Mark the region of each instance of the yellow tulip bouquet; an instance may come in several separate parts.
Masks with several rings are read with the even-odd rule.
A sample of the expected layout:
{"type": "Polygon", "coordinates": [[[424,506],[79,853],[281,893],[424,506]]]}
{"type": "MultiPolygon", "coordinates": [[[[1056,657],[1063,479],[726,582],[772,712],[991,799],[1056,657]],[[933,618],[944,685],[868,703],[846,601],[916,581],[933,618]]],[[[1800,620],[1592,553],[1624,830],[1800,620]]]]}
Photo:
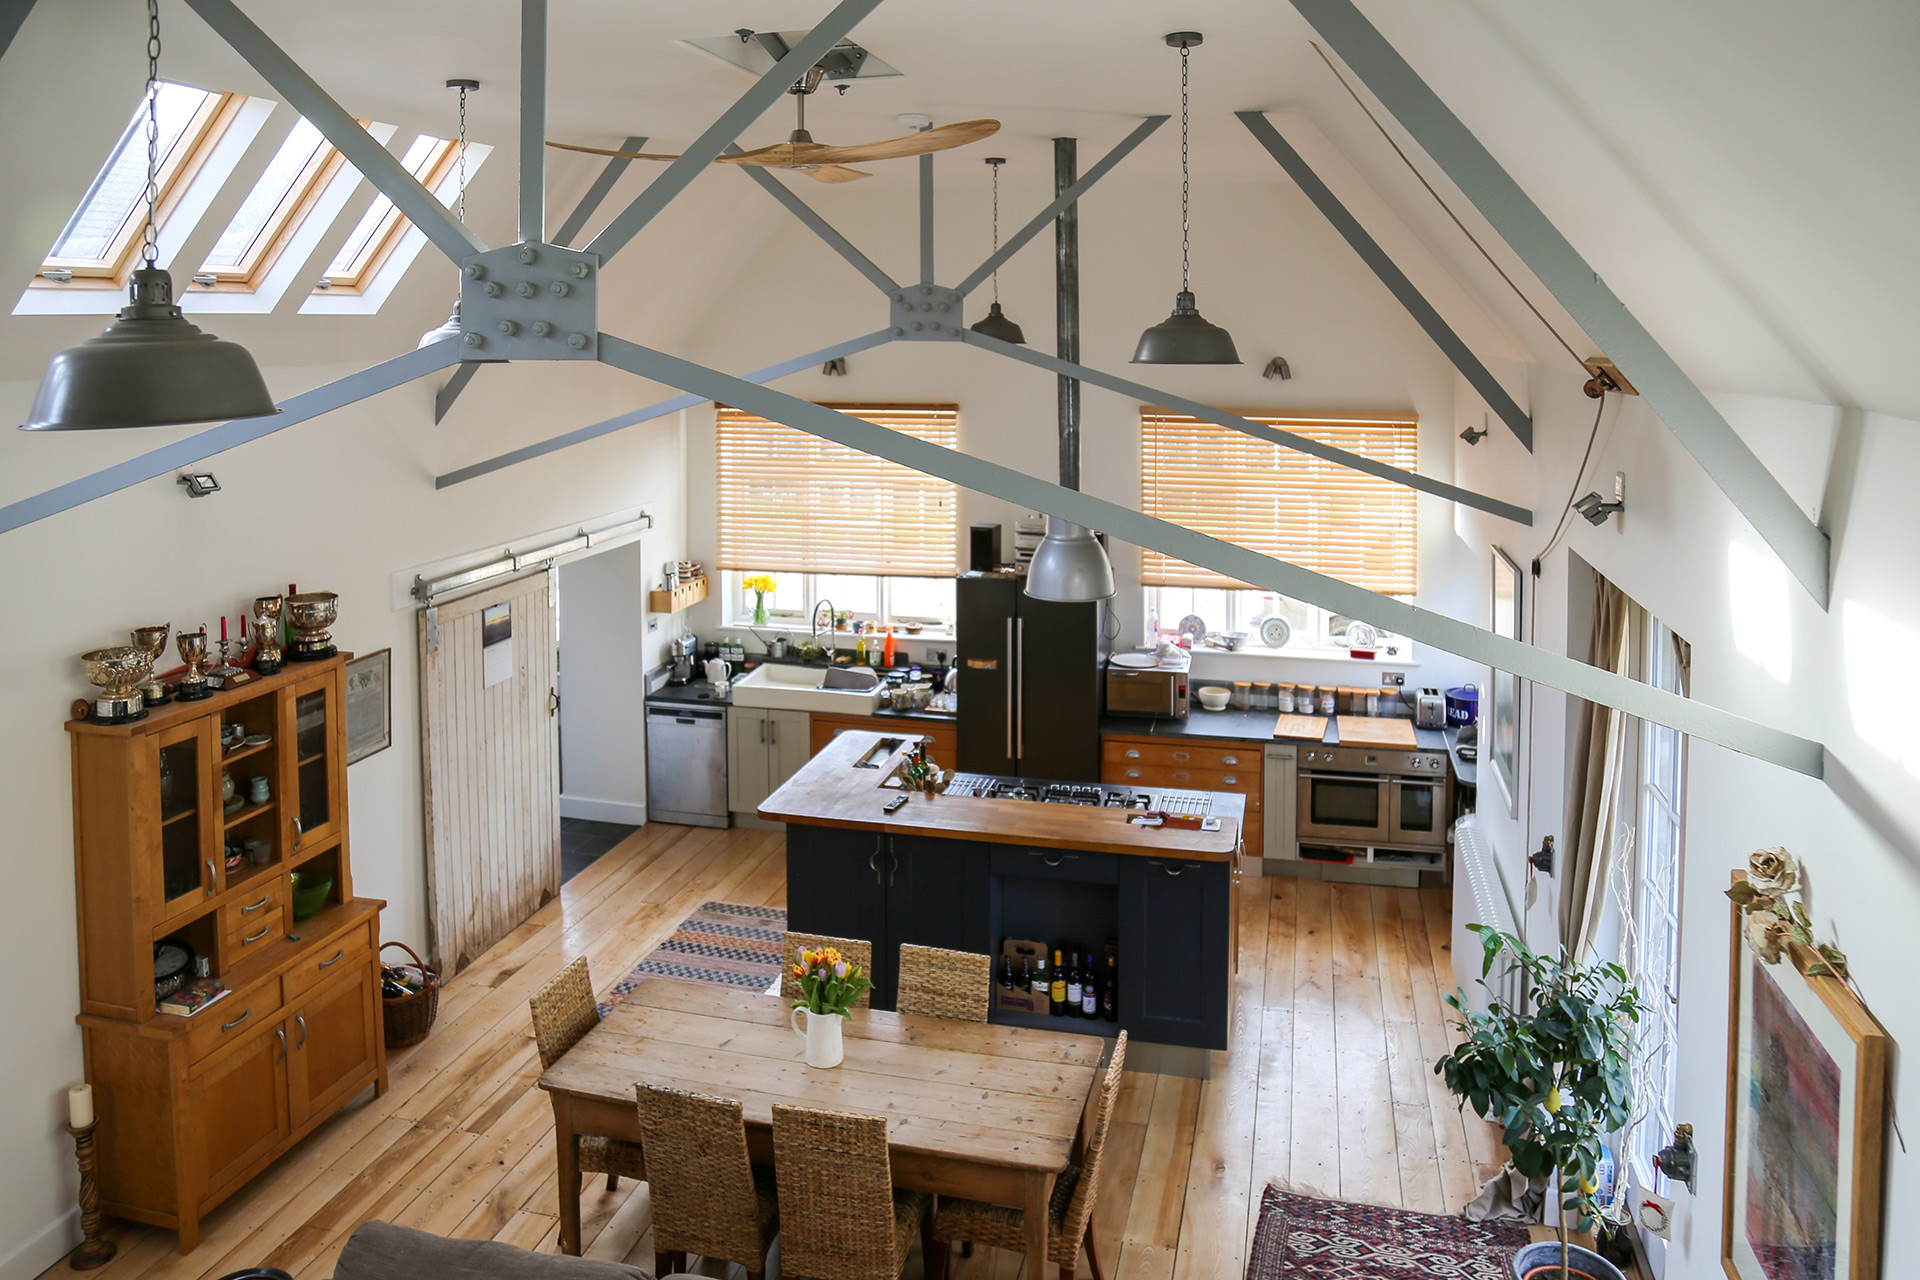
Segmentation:
{"type": "Polygon", "coordinates": [[[801,992],[801,999],[794,1002],[794,1008],[804,1008],[815,1014],[829,1014],[847,1017],[850,1006],[873,986],[859,964],[845,960],[835,947],[809,949],[797,948],[795,961],[790,968],[801,992]]]}
{"type": "Polygon", "coordinates": [[[777,589],[777,582],[770,574],[760,573],[745,577],[742,584],[744,588],[753,592],[755,596],[753,620],[756,625],[765,625],[768,620],[764,597],[777,589]]]}

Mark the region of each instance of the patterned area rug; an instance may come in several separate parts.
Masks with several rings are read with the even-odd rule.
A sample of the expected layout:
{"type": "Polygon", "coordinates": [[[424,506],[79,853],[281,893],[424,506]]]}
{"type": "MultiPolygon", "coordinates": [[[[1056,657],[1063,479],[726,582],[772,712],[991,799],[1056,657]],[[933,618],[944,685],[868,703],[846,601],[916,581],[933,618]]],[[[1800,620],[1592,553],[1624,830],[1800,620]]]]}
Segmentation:
{"type": "Polygon", "coordinates": [[[1306,1197],[1269,1187],[1265,1191],[1247,1272],[1247,1280],[1511,1280],[1513,1255],[1530,1239],[1526,1225],[1513,1223],[1474,1223],[1464,1219],[1306,1197]]]}
{"type": "Polygon", "coordinates": [[[707,901],[615,985],[602,1012],[618,1003],[645,978],[658,977],[768,993],[776,988],[784,965],[785,909],[707,901]]]}

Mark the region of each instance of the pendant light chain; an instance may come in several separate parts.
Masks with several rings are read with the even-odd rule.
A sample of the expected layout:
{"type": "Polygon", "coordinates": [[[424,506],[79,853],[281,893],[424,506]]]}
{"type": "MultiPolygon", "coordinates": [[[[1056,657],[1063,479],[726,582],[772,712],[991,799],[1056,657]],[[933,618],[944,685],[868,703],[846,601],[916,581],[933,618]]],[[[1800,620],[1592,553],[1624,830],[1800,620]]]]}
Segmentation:
{"type": "Polygon", "coordinates": [[[467,105],[468,89],[463,85],[459,88],[458,153],[458,206],[457,217],[461,224],[465,224],[465,200],[467,181],[467,105]]]}
{"type": "Polygon", "coordinates": [[[1190,47],[1183,43],[1180,48],[1181,64],[1181,142],[1182,194],[1182,292],[1190,292],[1190,261],[1189,234],[1190,212],[1189,145],[1189,71],[1190,47]]]}
{"type": "Polygon", "coordinates": [[[161,46],[158,0],[148,0],[149,31],[147,45],[149,72],[147,83],[147,142],[148,156],[145,198],[147,207],[142,254],[146,266],[152,268],[157,260],[157,235],[156,208],[159,194],[157,180],[159,161],[159,130],[157,116],[157,103],[159,86],[158,69],[161,46]]]}
{"type": "MultiPolygon", "coordinates": [[[[997,258],[1000,245],[998,215],[998,182],[999,164],[990,164],[992,175],[992,243],[993,253],[997,258]]],[[[998,267],[996,266],[992,274],[993,303],[999,305],[998,282],[998,267]]]]}

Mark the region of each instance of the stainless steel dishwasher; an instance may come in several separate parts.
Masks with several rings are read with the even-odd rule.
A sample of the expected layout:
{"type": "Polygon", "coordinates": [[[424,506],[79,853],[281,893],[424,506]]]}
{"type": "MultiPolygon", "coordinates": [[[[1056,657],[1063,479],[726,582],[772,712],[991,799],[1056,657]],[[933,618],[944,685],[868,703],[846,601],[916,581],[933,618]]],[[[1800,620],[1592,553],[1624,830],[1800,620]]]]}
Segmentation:
{"type": "Polygon", "coordinates": [[[730,821],[727,803],[727,739],[725,709],[667,704],[648,704],[646,711],[648,820],[725,828],[730,821]]]}

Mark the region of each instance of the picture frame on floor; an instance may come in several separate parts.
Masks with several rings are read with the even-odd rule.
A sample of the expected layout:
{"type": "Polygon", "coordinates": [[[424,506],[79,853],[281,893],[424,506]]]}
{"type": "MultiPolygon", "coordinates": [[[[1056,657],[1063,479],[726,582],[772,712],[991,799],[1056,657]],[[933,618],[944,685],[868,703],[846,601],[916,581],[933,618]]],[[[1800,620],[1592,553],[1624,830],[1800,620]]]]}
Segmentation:
{"type": "Polygon", "coordinates": [[[391,746],[391,649],[387,648],[353,658],[344,665],[343,684],[348,765],[354,764],[391,746]]]}
{"type": "Polygon", "coordinates": [[[1889,1038],[1845,981],[1827,971],[1813,950],[1791,943],[1779,964],[1765,964],[1747,940],[1738,904],[1732,911],[1726,1154],[1721,1255],[1729,1280],[1875,1280],[1879,1275],[1889,1038]]]}

